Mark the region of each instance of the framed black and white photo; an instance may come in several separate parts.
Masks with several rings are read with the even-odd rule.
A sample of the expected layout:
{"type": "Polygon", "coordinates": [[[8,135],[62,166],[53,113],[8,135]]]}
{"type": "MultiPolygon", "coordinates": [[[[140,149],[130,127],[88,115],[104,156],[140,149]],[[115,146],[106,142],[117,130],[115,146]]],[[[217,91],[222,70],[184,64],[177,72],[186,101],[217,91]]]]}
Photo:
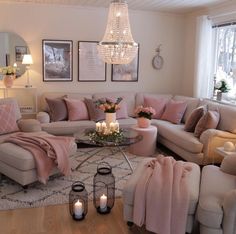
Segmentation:
{"type": "Polygon", "coordinates": [[[139,61],[139,45],[138,47],[138,51],[136,56],[131,63],[127,64],[113,64],[111,70],[112,75],[110,76],[112,77],[111,80],[115,82],[137,82],[138,80],[139,61]]]}
{"type": "Polygon", "coordinates": [[[15,58],[16,62],[22,62],[23,59],[23,55],[26,54],[27,54],[27,46],[15,46],[15,58]]]}
{"type": "Polygon", "coordinates": [[[106,64],[100,57],[98,53],[97,46],[98,42],[96,41],[79,41],[78,44],[78,81],[81,82],[92,82],[90,81],[98,82],[102,82],[106,81],[106,64]]]}
{"type": "Polygon", "coordinates": [[[73,54],[72,56],[73,48],[73,44],[72,40],[43,40],[42,42],[43,64],[43,81],[72,81],[73,79],[73,54]]]}

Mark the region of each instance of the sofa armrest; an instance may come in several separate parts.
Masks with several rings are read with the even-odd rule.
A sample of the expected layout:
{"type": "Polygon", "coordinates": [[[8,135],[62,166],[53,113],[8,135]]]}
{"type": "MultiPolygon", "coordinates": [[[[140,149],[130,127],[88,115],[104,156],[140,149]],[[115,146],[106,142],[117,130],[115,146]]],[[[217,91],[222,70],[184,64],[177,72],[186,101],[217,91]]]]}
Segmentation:
{"type": "Polygon", "coordinates": [[[229,191],[224,197],[223,204],[224,215],[223,224],[223,233],[227,234],[228,233],[236,233],[236,189],[229,191]]]}
{"type": "Polygon", "coordinates": [[[38,112],[36,117],[38,121],[42,124],[43,123],[49,123],[50,121],[50,117],[48,113],[46,112],[38,112]]]}
{"type": "Polygon", "coordinates": [[[25,132],[38,132],[42,131],[41,125],[39,121],[35,119],[20,119],[17,123],[20,130],[20,131],[25,132]]]}
{"type": "Polygon", "coordinates": [[[236,144],[236,134],[220,130],[214,129],[208,129],[202,133],[200,137],[200,141],[203,145],[204,160],[203,164],[214,163],[220,163],[222,160],[222,156],[221,156],[214,150],[218,147],[222,147],[225,142],[230,141],[236,144]]]}

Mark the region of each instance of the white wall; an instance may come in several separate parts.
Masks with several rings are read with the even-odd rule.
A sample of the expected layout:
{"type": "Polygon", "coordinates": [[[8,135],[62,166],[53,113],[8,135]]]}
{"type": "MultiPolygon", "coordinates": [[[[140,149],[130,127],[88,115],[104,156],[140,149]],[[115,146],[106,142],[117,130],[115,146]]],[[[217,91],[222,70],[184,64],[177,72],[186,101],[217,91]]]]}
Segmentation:
{"type": "Polygon", "coordinates": [[[185,34],[185,49],[184,70],[184,74],[182,82],[183,82],[182,90],[180,90],[180,93],[185,94],[183,95],[193,96],[194,76],[195,54],[195,46],[196,40],[195,42],[196,32],[196,18],[201,15],[207,15],[212,19],[213,23],[217,23],[226,22],[230,20],[236,20],[236,3],[226,3],[228,4],[223,4],[217,7],[211,8],[210,9],[197,12],[194,12],[188,15],[186,15],[185,28],[186,29],[185,34]]]}
{"type": "MultiPolygon", "coordinates": [[[[152,91],[162,93],[181,93],[183,84],[182,81],[184,73],[184,36],[185,18],[179,15],[137,11],[130,11],[130,18],[132,31],[135,41],[140,42],[140,57],[139,78],[139,82],[111,82],[110,66],[108,66],[107,77],[107,82],[97,83],[91,82],[81,83],[77,81],[78,72],[77,59],[77,40],[101,40],[105,30],[108,10],[101,8],[82,8],[70,6],[49,5],[37,4],[12,4],[0,3],[0,31],[6,31],[15,32],[25,39],[29,46],[35,64],[31,66],[32,70],[31,75],[33,85],[39,88],[39,92],[52,91],[85,92],[122,91],[152,91]],[[74,46],[73,61],[73,82],[43,82],[42,71],[42,39],[64,39],[73,40],[74,46]],[[152,59],[155,54],[155,50],[158,44],[163,44],[161,54],[164,58],[164,66],[162,70],[158,71],[153,69],[151,63],[152,59]]],[[[14,84],[23,86],[26,82],[26,76],[18,79],[14,84]]]]}

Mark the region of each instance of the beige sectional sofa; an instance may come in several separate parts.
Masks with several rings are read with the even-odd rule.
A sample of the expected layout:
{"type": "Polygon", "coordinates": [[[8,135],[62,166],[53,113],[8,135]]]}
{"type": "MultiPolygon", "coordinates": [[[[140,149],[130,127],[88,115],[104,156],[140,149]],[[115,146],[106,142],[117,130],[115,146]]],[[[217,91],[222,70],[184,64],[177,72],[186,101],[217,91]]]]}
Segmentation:
{"type": "Polygon", "coordinates": [[[136,120],[134,114],[134,108],[144,103],[144,96],[148,96],[178,100],[182,100],[187,102],[187,108],[183,117],[182,122],[180,125],[173,124],[167,121],[154,119],[152,120],[152,124],[158,128],[158,136],[157,141],[164,145],[176,153],[185,160],[196,163],[200,165],[204,165],[213,162],[218,163],[222,161],[222,157],[215,152],[215,148],[223,145],[224,142],[229,141],[236,143],[236,107],[220,104],[210,100],[194,98],[190,97],[166,94],[124,92],[87,94],[69,93],[51,93],[44,93],[41,98],[40,105],[41,111],[38,116],[38,120],[42,122],[41,126],[43,130],[49,133],[57,135],[72,135],[82,128],[95,127],[95,122],[90,120],[76,121],[67,121],[51,122],[49,121],[48,108],[44,97],[53,98],[57,98],[65,95],[69,98],[77,98],[83,100],[85,97],[90,98],[113,97],[113,98],[122,97],[127,105],[129,118],[125,119],[119,119],[120,127],[128,127],[136,124],[136,120]],[[202,105],[207,105],[209,110],[219,110],[220,116],[220,120],[217,129],[211,129],[204,132],[199,139],[194,136],[193,133],[184,131],[184,125],[191,112],[197,107],[202,105]]]}

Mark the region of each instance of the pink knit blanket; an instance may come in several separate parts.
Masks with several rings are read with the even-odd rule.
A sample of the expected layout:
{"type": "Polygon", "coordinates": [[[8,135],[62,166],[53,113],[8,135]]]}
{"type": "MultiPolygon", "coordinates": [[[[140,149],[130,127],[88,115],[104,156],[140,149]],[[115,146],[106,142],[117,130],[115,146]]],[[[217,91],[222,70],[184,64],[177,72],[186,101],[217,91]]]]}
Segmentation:
{"type": "Polygon", "coordinates": [[[184,234],[185,232],[187,219],[189,200],[189,194],[186,177],[186,172],[191,171],[191,166],[181,161],[177,161],[172,157],[165,157],[162,155],[158,155],[157,158],[147,164],[145,172],[140,179],[136,187],[134,202],[134,210],[133,217],[134,223],[139,226],[146,225],[146,229],[152,232],[160,234],[184,234]]]}
{"type": "Polygon", "coordinates": [[[37,172],[38,177],[39,181],[45,184],[48,179],[51,172],[56,165],[60,171],[65,175],[69,175],[71,171],[69,160],[69,155],[70,147],[75,138],[69,137],[55,136],[47,134],[42,134],[34,133],[36,134],[28,133],[17,133],[4,140],[7,142],[15,144],[31,152],[35,160],[37,172]]]}

